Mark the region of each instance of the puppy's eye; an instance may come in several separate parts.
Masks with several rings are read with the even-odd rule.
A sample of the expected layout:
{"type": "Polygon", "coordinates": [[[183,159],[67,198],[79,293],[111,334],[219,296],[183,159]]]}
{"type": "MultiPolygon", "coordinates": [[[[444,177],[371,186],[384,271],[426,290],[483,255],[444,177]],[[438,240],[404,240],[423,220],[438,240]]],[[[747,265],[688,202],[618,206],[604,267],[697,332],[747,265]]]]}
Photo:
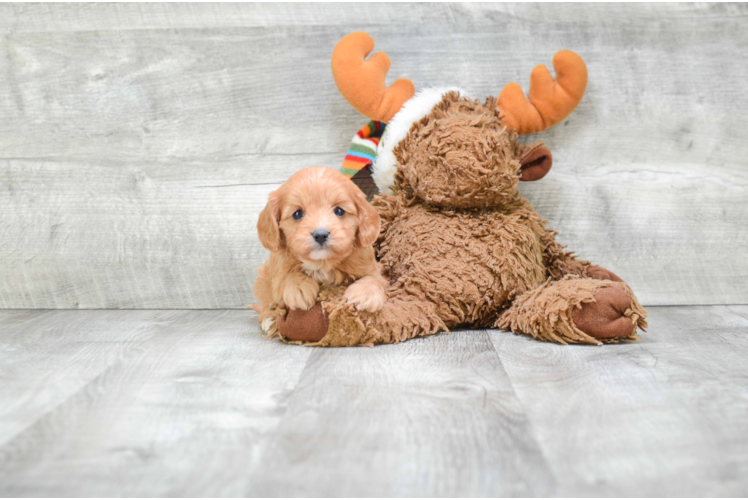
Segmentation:
{"type": "Polygon", "coordinates": [[[335,207],[334,210],[335,215],[339,216],[340,217],[344,216],[346,212],[341,208],[339,207],[335,207]]]}
{"type": "Polygon", "coordinates": [[[304,214],[303,210],[299,209],[292,214],[293,219],[296,220],[300,220],[304,215],[304,214]]]}

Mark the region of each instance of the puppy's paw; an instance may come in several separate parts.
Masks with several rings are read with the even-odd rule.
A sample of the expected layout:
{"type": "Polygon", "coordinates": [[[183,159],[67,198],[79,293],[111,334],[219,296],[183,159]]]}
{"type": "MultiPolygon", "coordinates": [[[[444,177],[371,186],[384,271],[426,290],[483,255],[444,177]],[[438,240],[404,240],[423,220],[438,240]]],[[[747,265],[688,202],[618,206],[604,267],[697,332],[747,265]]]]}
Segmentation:
{"type": "Polygon", "coordinates": [[[283,301],[288,308],[293,310],[297,309],[308,310],[315,305],[319,291],[319,285],[315,280],[309,279],[298,282],[292,286],[286,286],[283,295],[283,301]]]}
{"type": "Polygon", "coordinates": [[[276,318],[272,317],[266,317],[261,323],[261,330],[265,333],[264,337],[269,337],[271,338],[276,336],[278,331],[278,327],[277,325],[276,318]]]}
{"type": "Polygon", "coordinates": [[[376,312],[382,309],[387,299],[386,295],[381,285],[374,280],[364,278],[349,286],[344,293],[344,299],[349,303],[355,305],[358,310],[370,312],[376,312]]]}

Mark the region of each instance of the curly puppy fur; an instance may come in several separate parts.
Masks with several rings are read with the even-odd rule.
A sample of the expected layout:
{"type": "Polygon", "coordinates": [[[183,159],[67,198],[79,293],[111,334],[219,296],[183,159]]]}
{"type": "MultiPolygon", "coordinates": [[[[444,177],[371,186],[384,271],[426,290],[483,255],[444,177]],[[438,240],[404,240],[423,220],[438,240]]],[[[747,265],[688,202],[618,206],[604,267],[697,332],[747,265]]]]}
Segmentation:
{"type": "Polygon", "coordinates": [[[274,318],[273,307],[308,310],[317,302],[320,284],[346,285],[344,299],[358,309],[373,312],[380,310],[386,301],[385,286],[372,246],[379,233],[380,225],[379,216],[352,181],[333,169],[322,167],[311,167],[299,171],[278,189],[270,194],[267,206],[261,213],[258,222],[258,234],[263,245],[273,253],[260,269],[254,291],[261,304],[254,307],[260,314],[259,321],[268,330],[267,318],[274,318]]]}
{"type": "Polygon", "coordinates": [[[437,328],[499,326],[540,339],[565,343],[598,343],[636,337],[636,327],[644,327],[646,314],[625,283],[586,277],[590,262],[579,260],[555,241],[556,234],[518,191],[519,182],[541,179],[551,167],[550,151],[540,144],[526,146],[517,142],[517,134],[504,128],[493,98],[481,103],[449,91],[428,116],[415,123],[404,140],[393,150],[398,164],[393,194],[377,195],[372,202],[383,222],[375,247],[384,273],[390,284],[388,306],[375,315],[359,314],[344,308],[330,291],[322,307],[331,321],[325,336],[314,345],[347,345],[397,342],[408,338],[432,334],[437,328]],[[610,312],[624,318],[625,324],[613,338],[593,319],[610,312]],[[617,308],[591,309],[603,289],[613,289],[604,300],[615,300],[617,308]],[[585,333],[575,324],[575,320],[592,326],[585,333]]]}

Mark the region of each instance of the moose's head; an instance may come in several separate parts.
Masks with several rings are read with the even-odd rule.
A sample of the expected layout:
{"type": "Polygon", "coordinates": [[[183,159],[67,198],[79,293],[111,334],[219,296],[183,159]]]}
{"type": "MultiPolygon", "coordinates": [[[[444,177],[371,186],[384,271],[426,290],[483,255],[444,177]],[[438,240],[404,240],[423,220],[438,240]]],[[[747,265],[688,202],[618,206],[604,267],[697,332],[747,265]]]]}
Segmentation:
{"type": "Polygon", "coordinates": [[[551,152],[540,143],[527,146],[516,141],[519,135],[542,131],[558,123],[571,113],[582,99],[587,84],[587,71],[584,61],[572,51],[558,51],[552,60],[557,77],[555,81],[544,65],[536,66],[531,74],[529,100],[516,82],[506,85],[497,99],[489,97],[483,103],[469,98],[456,88],[429,88],[417,92],[409,79],[399,79],[387,88],[384,81],[391,62],[385,53],[377,53],[365,60],[374,47],[374,40],[367,33],[355,32],[342,38],[333,51],[331,69],[340,92],[357,111],[371,119],[388,123],[377,150],[377,156],[372,175],[380,191],[402,191],[435,206],[462,208],[497,206],[517,198],[518,181],[533,181],[544,177],[552,166],[551,152]]]}

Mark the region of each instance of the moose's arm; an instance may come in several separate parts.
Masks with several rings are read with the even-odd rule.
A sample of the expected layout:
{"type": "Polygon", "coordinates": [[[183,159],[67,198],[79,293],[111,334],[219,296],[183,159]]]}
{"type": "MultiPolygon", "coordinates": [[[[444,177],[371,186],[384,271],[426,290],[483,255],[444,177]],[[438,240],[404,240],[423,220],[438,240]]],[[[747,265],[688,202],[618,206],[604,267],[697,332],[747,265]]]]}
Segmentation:
{"type": "Polygon", "coordinates": [[[557,234],[553,229],[547,229],[541,238],[544,249],[544,259],[547,270],[547,275],[554,280],[558,280],[568,275],[586,276],[586,269],[591,266],[589,261],[581,260],[572,252],[566,251],[566,247],[558,243],[555,238],[557,234]]]}
{"type": "Polygon", "coordinates": [[[557,232],[547,228],[545,234],[541,237],[544,248],[544,260],[546,264],[547,275],[555,281],[559,280],[568,275],[573,275],[584,277],[622,282],[623,280],[614,273],[602,267],[595,265],[591,265],[590,261],[581,260],[572,252],[566,251],[566,247],[558,243],[555,239],[557,232]]]}

